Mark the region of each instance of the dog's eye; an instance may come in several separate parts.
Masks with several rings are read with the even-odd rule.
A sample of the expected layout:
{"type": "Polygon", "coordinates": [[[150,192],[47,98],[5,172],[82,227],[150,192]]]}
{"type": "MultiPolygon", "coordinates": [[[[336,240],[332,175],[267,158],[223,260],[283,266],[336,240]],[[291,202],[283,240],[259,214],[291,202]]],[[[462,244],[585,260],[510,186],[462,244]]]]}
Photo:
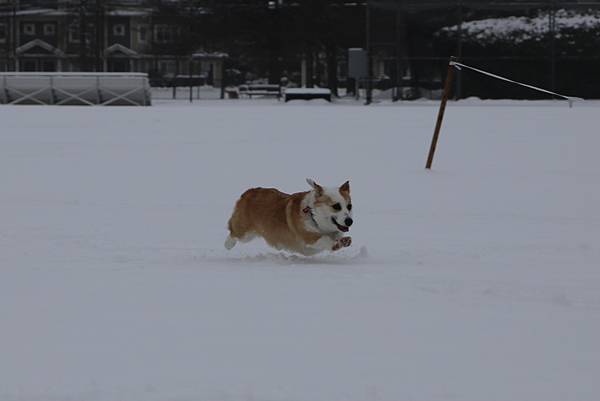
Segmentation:
{"type": "Polygon", "coordinates": [[[347,208],[349,211],[352,210],[352,204],[348,204],[347,207],[347,208]]]}
{"type": "Polygon", "coordinates": [[[337,211],[340,211],[341,210],[341,206],[340,203],[335,203],[337,204],[332,205],[332,208],[337,211]]]}

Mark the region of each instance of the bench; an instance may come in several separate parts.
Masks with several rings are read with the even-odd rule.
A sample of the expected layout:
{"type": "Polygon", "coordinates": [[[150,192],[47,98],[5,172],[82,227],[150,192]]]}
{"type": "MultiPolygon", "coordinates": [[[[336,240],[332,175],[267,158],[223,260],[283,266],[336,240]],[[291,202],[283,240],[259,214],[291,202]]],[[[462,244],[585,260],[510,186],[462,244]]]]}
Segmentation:
{"type": "Polygon", "coordinates": [[[279,85],[269,84],[249,84],[247,85],[241,85],[239,88],[239,93],[240,97],[246,96],[251,99],[253,96],[268,97],[276,97],[279,99],[281,96],[281,88],[279,85]]]}
{"type": "Polygon", "coordinates": [[[331,103],[331,90],[326,88],[289,88],[285,90],[284,96],[285,102],[292,100],[301,100],[324,99],[331,103]]]}
{"type": "Polygon", "coordinates": [[[193,74],[195,75],[178,74],[173,77],[171,81],[171,86],[180,87],[198,86],[202,86],[206,84],[207,78],[205,74],[193,74]]]}

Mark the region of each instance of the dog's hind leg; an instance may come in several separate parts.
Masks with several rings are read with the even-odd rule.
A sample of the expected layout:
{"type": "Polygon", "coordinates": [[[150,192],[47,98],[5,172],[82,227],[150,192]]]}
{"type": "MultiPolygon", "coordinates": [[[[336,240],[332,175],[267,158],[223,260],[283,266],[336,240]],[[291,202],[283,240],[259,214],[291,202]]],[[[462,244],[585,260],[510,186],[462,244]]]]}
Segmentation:
{"type": "Polygon", "coordinates": [[[248,232],[240,238],[236,238],[231,236],[231,234],[226,238],[224,246],[228,250],[232,249],[237,243],[239,241],[243,243],[249,242],[250,241],[256,237],[256,233],[248,232]]]}
{"type": "Polygon", "coordinates": [[[228,235],[225,241],[224,245],[227,250],[230,250],[236,245],[237,241],[236,239],[231,237],[231,235],[228,235]]]}
{"type": "Polygon", "coordinates": [[[242,200],[240,200],[236,205],[232,215],[228,222],[229,234],[225,241],[224,247],[228,250],[232,249],[238,241],[245,242],[249,241],[256,236],[251,232],[251,228],[247,222],[243,219],[240,212],[239,205],[242,200]]]}

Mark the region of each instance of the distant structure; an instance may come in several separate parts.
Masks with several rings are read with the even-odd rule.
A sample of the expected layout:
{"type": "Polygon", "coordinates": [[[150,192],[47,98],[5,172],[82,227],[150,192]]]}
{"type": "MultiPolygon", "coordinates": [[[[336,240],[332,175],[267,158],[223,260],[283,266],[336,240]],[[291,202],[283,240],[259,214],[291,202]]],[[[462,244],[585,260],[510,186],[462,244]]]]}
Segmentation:
{"type": "MultiPolygon", "coordinates": [[[[225,53],[204,51],[194,36],[193,27],[188,28],[180,18],[176,18],[160,1],[132,0],[107,1],[99,0],[0,0],[0,71],[43,72],[74,72],[87,71],[110,72],[144,72],[149,74],[154,83],[159,84],[182,75],[200,77],[207,82],[219,86],[222,76],[225,53]]],[[[201,13],[202,9],[189,10],[191,15],[201,13]]]]}
{"type": "MultiPolygon", "coordinates": [[[[147,72],[154,86],[208,83],[217,86],[259,84],[329,88],[335,97],[339,94],[351,96],[354,88],[368,89],[366,93],[394,99],[439,98],[449,57],[454,56],[475,66],[558,92],[589,98],[600,98],[600,54],[600,0],[0,0],[0,71],[115,72],[147,72]],[[348,48],[364,48],[368,54],[368,77],[356,81],[348,77],[348,48]]],[[[528,98],[542,96],[508,86],[494,85],[482,79],[470,79],[464,72],[457,72],[453,97],[528,98]]]]}

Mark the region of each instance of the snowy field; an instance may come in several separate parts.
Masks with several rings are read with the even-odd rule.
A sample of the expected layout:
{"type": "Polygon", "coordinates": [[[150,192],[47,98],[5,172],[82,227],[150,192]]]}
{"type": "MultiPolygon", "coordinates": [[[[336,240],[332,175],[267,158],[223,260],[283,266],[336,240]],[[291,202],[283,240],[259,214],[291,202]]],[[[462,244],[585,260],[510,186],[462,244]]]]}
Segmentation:
{"type": "Polygon", "coordinates": [[[433,171],[423,169],[437,111],[437,102],[383,104],[367,107],[349,104],[279,103],[270,100],[181,103],[157,102],[150,108],[0,107],[0,401],[439,401],[597,401],[600,397],[600,188],[598,103],[578,103],[571,110],[562,102],[462,102],[448,107],[433,171]],[[237,196],[251,186],[273,186],[290,193],[307,189],[306,176],[329,186],[351,180],[354,209],[353,246],[339,253],[306,258],[273,251],[260,241],[224,250],[225,225],[237,196]]]}

